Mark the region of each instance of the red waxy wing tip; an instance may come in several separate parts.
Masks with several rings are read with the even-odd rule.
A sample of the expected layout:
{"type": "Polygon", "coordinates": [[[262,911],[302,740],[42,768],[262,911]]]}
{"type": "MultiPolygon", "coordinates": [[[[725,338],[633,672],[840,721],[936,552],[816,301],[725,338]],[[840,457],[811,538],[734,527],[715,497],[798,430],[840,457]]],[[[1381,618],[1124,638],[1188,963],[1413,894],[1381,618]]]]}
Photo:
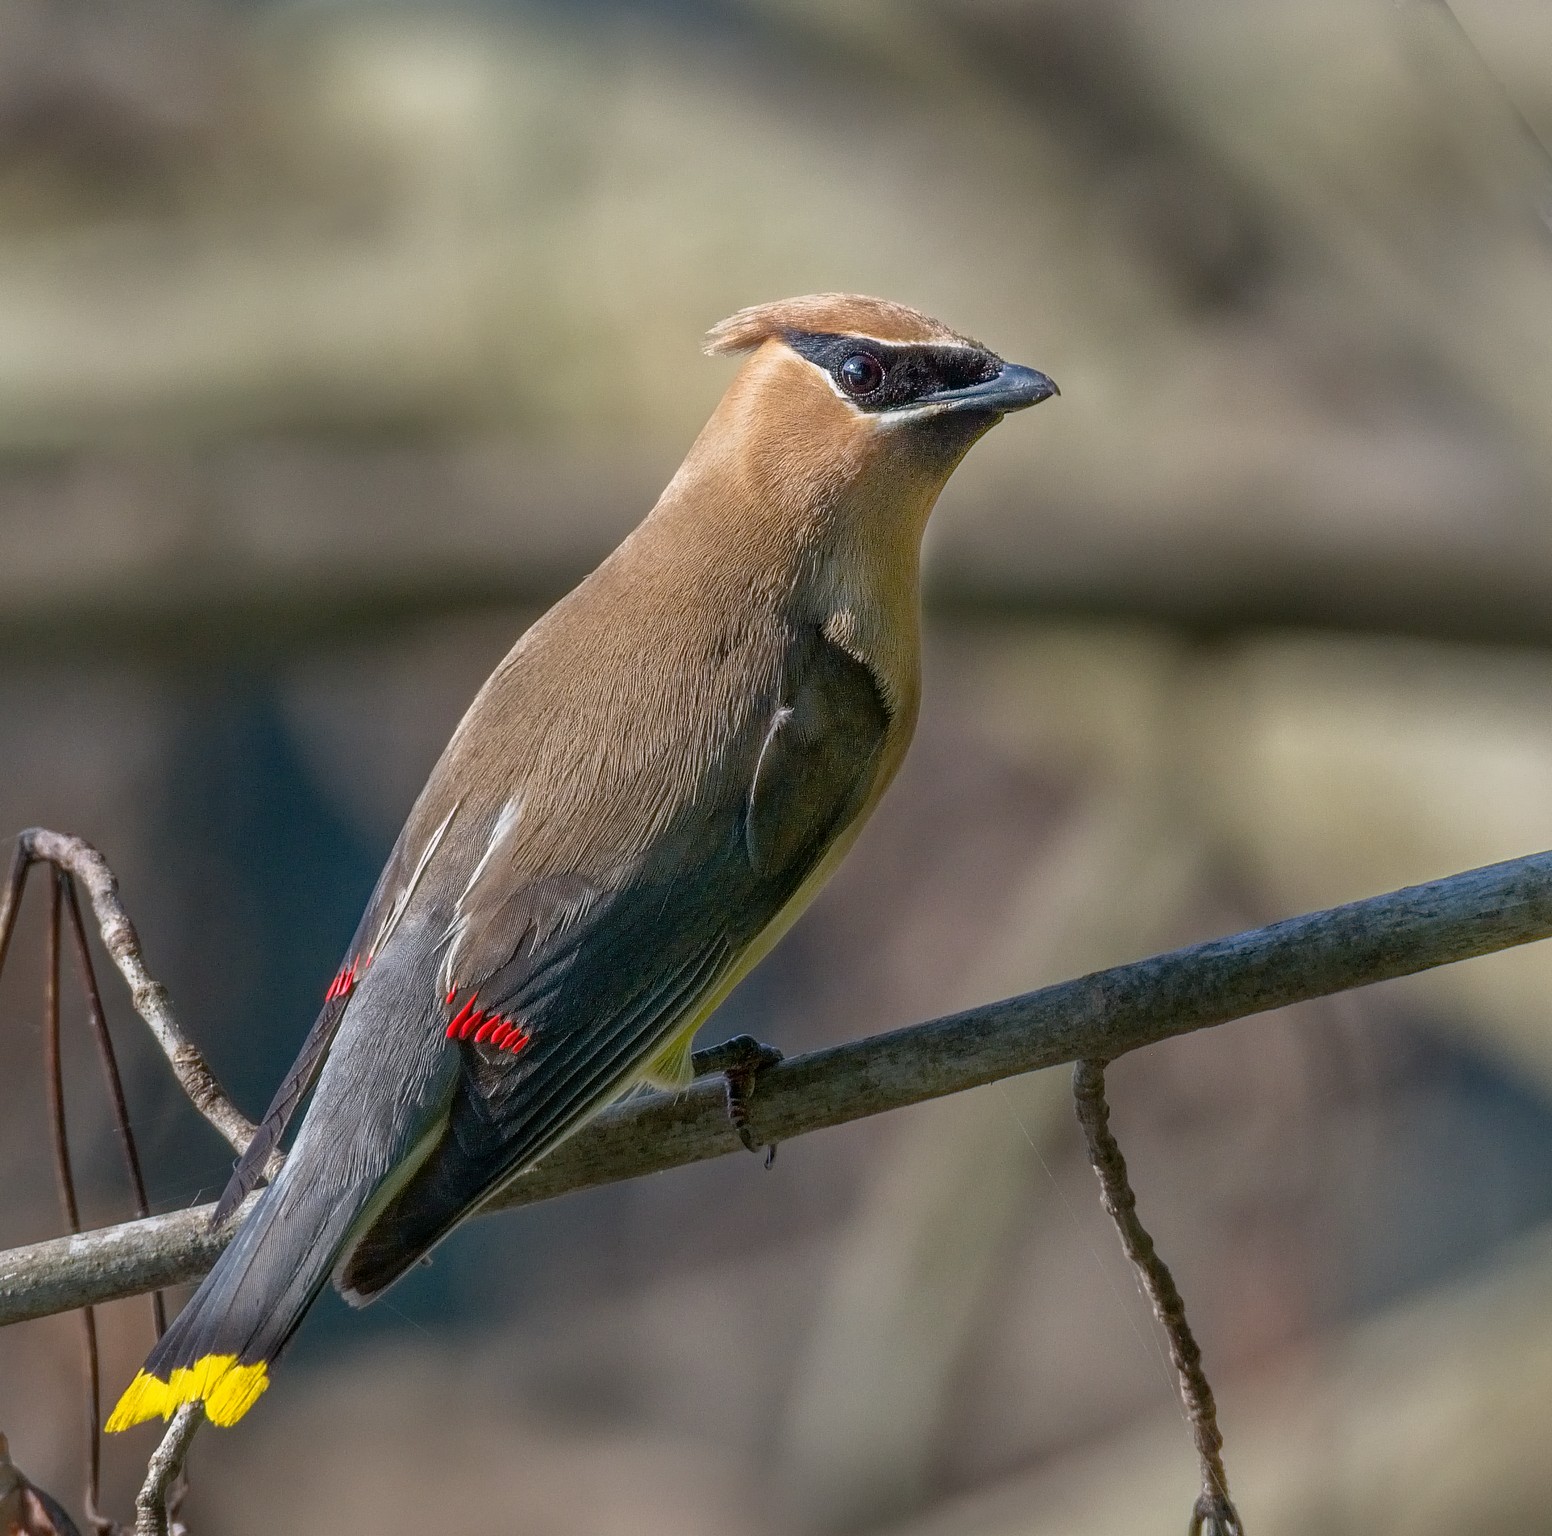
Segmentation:
{"type": "MultiPolygon", "coordinates": [[[[465,1040],[472,1038],[475,1044],[486,1043],[514,1054],[520,1051],[530,1043],[531,1037],[523,1027],[515,1021],[498,1014],[485,1012],[477,1007],[477,995],[472,995],[446,1025],[445,1038],[465,1040]]],[[[458,989],[456,985],[448,994],[447,1001],[450,1006],[458,989]]]]}

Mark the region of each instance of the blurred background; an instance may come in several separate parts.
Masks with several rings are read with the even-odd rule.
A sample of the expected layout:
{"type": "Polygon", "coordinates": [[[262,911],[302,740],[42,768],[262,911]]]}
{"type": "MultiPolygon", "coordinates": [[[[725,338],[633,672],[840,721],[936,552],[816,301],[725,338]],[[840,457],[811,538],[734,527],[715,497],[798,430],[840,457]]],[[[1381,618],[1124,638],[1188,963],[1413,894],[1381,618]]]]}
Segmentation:
{"type": "MultiPolygon", "coordinates": [[[[806,1050],[1257,922],[1552,845],[1552,115],[1552,6],[1519,0],[699,0],[437,3],[8,0],[0,11],[0,831],[40,823],[92,838],[115,865],[150,959],[230,1090],[256,1114],[295,1050],[410,800],[475,687],[519,632],[645,513],[733,371],[697,351],[703,330],[741,304],[819,289],[858,289],[910,302],[1060,380],[1063,398],[994,432],[950,483],[929,536],[927,699],[913,759],[832,889],[711,1026],[806,1050]]],[[[993,1536],[1181,1530],[1196,1476],[1158,1339],[1095,1197],[1060,1070],[788,1144],[771,1172],[741,1157],[470,1224],[378,1308],[318,1307],[258,1413],[196,1446],[188,1517],[198,1536],[283,1532],[993,1536]]],[[[1256,1536],[1552,1530],[1552,950],[1532,948],[1153,1048],[1114,1070],[1114,1115],[1148,1221],[1181,1281],[1217,1388],[1240,1508],[1256,1536]]],[[[42,1109],[37,895],[0,991],[0,1245],[58,1232],[42,1109]]],[[[0,1334],[0,1424],[21,1467],[79,1512],[83,1453],[75,1318],[0,1334]]],[[[107,977],[157,1207],[214,1197],[231,1157],[175,1093],[107,977]]],[[[89,1223],[127,1209],[91,1061],[72,1047],[71,1084],[89,1223]]],[[[109,1401],[148,1347],[145,1304],[101,1313],[109,1401]]],[[[124,1516],[154,1437],[147,1429],[108,1443],[108,1507],[124,1516]]]]}

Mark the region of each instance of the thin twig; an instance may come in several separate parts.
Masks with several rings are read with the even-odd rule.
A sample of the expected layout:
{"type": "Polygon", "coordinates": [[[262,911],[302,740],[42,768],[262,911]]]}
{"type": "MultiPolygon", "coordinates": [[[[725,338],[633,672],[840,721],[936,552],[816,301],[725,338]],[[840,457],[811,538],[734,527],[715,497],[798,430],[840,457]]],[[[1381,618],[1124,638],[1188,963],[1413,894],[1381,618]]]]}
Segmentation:
{"type": "Polygon", "coordinates": [[[100,853],[83,839],[33,827],[19,834],[11,879],[0,898],[0,965],[4,958],[28,863],[47,862],[75,876],[89,896],[105,948],[129,986],[132,1004],[163,1050],[181,1087],[196,1109],[240,1155],[255,1130],[220,1087],[201,1054],[182,1031],[166,989],[146,969],[137,932],[122,905],[115,876],[100,853]]]}
{"type": "Polygon", "coordinates": [[[1123,1249],[1137,1271],[1167,1340],[1181,1398],[1202,1469],[1202,1491],[1193,1511],[1190,1536],[1242,1536],[1242,1527],[1230,1498],[1214,1398],[1202,1364],[1200,1349],[1188,1322],[1183,1301],[1169,1269],[1139,1217],[1124,1158],[1110,1127],[1104,1084],[1105,1062],[1084,1058],[1074,1065],[1073,1086],[1078,1118],[1085,1135],[1090,1161],[1100,1182],[1102,1202],[1118,1230],[1123,1249]]]}
{"type": "MultiPolygon", "coordinates": [[[[30,866],[37,861],[53,864],[46,946],[44,1049],[55,1167],[69,1233],[81,1232],[68,1137],[60,1033],[60,964],[62,911],[68,911],[83,990],[138,1217],[149,1216],[148,1196],[75,888],[77,878],[87,886],[105,945],[129,985],[135,1010],[153,1031],[189,1100],[240,1153],[253,1131],[224,1093],[195,1047],[182,1035],[166,991],[145,970],[137,933],[119,901],[116,880],[103,857],[84,840],[32,828],[18,836],[9,876],[0,894],[0,970],[5,963],[30,866]]],[[[100,1360],[95,1313],[90,1305],[82,1309],[87,1403],[88,1474],[85,1498],[86,1517],[100,1536],[119,1532],[118,1523],[100,1513],[101,1448],[100,1360]]],[[[178,1440],[169,1429],[162,1479],[149,1503],[141,1500],[138,1524],[162,1530],[184,1495],[183,1459],[194,1428],[188,1425],[178,1440]]],[[[166,1328],[165,1300],[159,1289],[152,1296],[154,1330],[159,1338],[166,1328]]],[[[160,1474],[154,1459],[146,1488],[160,1474]]],[[[273,1176],[278,1159],[265,1170],[273,1176]]]]}
{"type": "MultiPolygon", "coordinates": [[[[143,1218],[150,1214],[148,1193],[128,1111],[122,1079],[107,1022],[73,877],[61,871],[57,876],[68,916],[83,994],[108,1093],[115,1129],[132,1191],[136,1217],[143,1218]]],[[[91,1384],[92,1481],[87,1493],[85,1515],[101,1536],[121,1530],[116,1521],[102,1515],[98,1506],[101,1433],[99,1389],[95,1378],[91,1384]]],[[[159,1340],[167,1326],[165,1293],[160,1290],[151,1292],[152,1318],[155,1337],[159,1340]]],[[[176,1498],[181,1500],[184,1475],[180,1472],[176,1498]]],[[[91,1318],[91,1309],[84,1309],[83,1316],[91,1318]]]]}
{"type": "Polygon", "coordinates": [[[150,1458],[146,1479],[136,1499],[135,1536],[169,1536],[169,1492],[181,1473],[189,1447],[204,1415],[202,1404],[194,1403],[181,1405],[175,1413],[157,1449],[150,1458]]]}
{"type": "MultiPolygon", "coordinates": [[[[64,882],[65,910],[70,922],[82,986],[111,1104],[116,1132],[132,1191],[136,1217],[145,1218],[150,1212],[146,1183],[128,1112],[122,1080],[108,1027],[73,879],[66,878],[64,882]]],[[[154,1329],[158,1338],[166,1331],[165,1295],[160,1290],[152,1293],[154,1329]]]]}
{"type": "MultiPolygon", "coordinates": [[[[1086,1058],[1109,1059],[1150,1043],[1253,1014],[1552,936],[1552,853],[1540,853],[1135,962],[937,1020],[785,1060],[761,1072],[748,1110],[752,1136],[764,1145],[1037,1069],[1086,1058]]],[[[207,1206],[0,1253],[0,1326],[195,1279],[208,1270],[241,1220],[212,1233],[207,1206]]],[[[743,1151],[726,1115],[724,1084],[708,1079],[677,1095],[646,1095],[613,1108],[491,1199],[486,1210],[529,1204],[580,1189],[743,1151]]]]}
{"type": "MultiPolygon", "coordinates": [[[[61,910],[66,875],[57,873],[50,883],[44,986],[44,1064],[47,1087],[55,1173],[66,1224],[72,1234],[80,1233],[81,1227],[68,1136],[64,1094],[60,1018],[61,910]]],[[[87,1387],[85,1413],[88,1472],[84,1497],[89,1521],[102,1533],[113,1526],[98,1515],[100,1487],[100,1364],[95,1313],[89,1305],[81,1310],[84,1362],[87,1387]]]]}
{"type": "Polygon", "coordinates": [[[1537,211],[1544,224],[1552,222],[1552,201],[1548,200],[1552,187],[1552,152],[1503,79],[1493,68],[1449,0],[1434,0],[1435,8],[1444,14],[1458,39],[1473,58],[1479,73],[1502,103],[1514,125],[1518,135],[1539,161],[1544,180],[1542,205],[1537,211]]]}
{"type": "Polygon", "coordinates": [[[24,834],[17,839],[4,887],[0,889],[0,971],[3,971],[20,906],[20,901],[33,860],[25,844],[24,834]]]}

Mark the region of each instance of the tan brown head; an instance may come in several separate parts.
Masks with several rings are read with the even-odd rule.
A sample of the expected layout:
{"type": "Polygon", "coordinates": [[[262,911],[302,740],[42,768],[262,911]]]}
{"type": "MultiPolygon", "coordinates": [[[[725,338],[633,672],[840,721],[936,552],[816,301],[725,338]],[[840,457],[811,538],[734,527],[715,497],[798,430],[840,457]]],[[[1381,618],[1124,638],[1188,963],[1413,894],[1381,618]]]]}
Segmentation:
{"type": "Polygon", "coordinates": [[[705,350],[711,355],[749,351],[764,341],[794,333],[848,335],[887,342],[955,345],[982,350],[979,343],[968,339],[915,309],[890,301],[862,295],[828,293],[800,297],[747,307],[719,323],[708,333],[705,350]]]}
{"type": "Polygon", "coordinates": [[[905,305],[858,295],[820,294],[744,308],[708,333],[707,352],[751,354],[703,436],[703,448],[717,443],[721,455],[737,454],[745,483],[779,499],[832,505],[850,491],[869,503],[885,498],[921,506],[922,517],[967,449],[1003,416],[1059,393],[1045,374],[1005,361],[980,343],[905,305]]]}
{"type": "Polygon", "coordinates": [[[1060,394],[1055,384],[1041,372],[1005,362],[986,346],[907,306],[861,295],[819,294],[745,308],[709,331],[706,352],[720,354],[764,350],[769,343],[782,347],[812,365],[853,412],[893,424],[955,412],[998,416],[1060,394]]]}

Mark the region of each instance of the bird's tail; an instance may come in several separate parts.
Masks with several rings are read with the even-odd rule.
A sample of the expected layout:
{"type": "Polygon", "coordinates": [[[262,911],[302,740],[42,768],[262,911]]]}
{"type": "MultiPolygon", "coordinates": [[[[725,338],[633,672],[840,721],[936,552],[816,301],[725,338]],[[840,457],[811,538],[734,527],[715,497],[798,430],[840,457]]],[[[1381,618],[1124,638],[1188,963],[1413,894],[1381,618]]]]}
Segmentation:
{"type": "Polygon", "coordinates": [[[156,1416],[167,1418],[183,1403],[203,1402],[207,1417],[217,1425],[231,1425],[242,1417],[267,1387],[269,1369],[327,1279],[334,1257],[345,1240],[358,1203],[319,1181],[299,1190],[285,1174],[263,1195],[226,1251],[159,1342],[110,1415],[105,1428],[114,1433],[156,1416]]]}

